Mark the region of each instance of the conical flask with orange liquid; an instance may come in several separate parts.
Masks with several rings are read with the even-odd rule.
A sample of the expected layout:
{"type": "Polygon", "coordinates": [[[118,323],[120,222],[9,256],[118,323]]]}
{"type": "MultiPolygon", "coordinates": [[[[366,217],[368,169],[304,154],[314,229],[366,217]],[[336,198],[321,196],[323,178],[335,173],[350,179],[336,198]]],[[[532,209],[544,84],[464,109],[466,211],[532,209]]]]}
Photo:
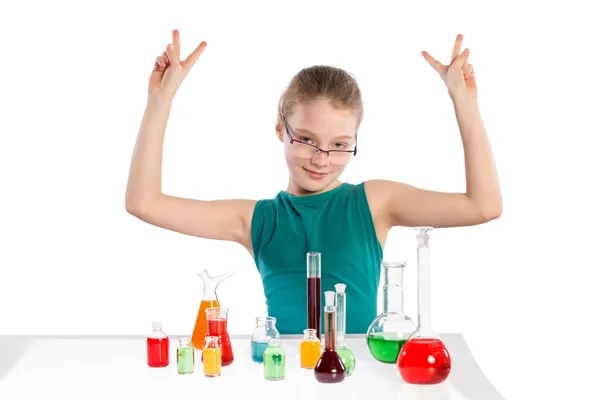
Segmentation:
{"type": "Polygon", "coordinates": [[[216,290],[219,284],[226,279],[234,275],[234,272],[229,272],[212,278],[205,269],[198,274],[201,278],[204,285],[203,294],[192,336],[191,341],[192,346],[200,351],[204,348],[207,329],[207,318],[206,309],[216,307],[221,307],[217,297],[216,290]]]}

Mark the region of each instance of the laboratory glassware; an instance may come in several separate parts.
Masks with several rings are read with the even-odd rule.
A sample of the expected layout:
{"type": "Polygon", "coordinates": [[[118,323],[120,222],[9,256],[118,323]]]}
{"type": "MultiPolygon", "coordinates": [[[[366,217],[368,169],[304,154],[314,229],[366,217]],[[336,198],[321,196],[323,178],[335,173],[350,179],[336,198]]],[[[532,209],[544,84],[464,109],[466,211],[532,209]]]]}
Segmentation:
{"type": "Polygon", "coordinates": [[[229,366],[234,360],[234,356],[231,341],[227,329],[228,313],[229,309],[224,307],[216,307],[206,309],[207,319],[207,336],[217,336],[219,339],[219,345],[221,349],[221,366],[229,366]]]}
{"type": "Polygon", "coordinates": [[[268,346],[269,339],[279,339],[280,335],[276,327],[276,317],[266,316],[268,317],[260,317],[256,318],[256,324],[255,329],[251,337],[251,357],[254,362],[259,363],[263,363],[263,359],[264,353],[268,346]]]}
{"type": "Polygon", "coordinates": [[[400,373],[405,382],[413,384],[437,384],[445,381],[451,371],[451,360],[449,352],[440,338],[433,329],[431,325],[430,292],[430,254],[429,243],[431,227],[416,227],[418,243],[417,251],[418,285],[418,321],[417,328],[409,338],[402,348],[397,361],[397,366],[400,373]]]}
{"type": "Polygon", "coordinates": [[[198,274],[201,278],[203,283],[203,294],[196,320],[192,335],[191,344],[196,349],[201,350],[204,346],[207,329],[206,309],[213,307],[221,307],[216,292],[216,290],[219,284],[226,279],[234,275],[234,272],[229,272],[212,278],[205,269],[198,274]]]}
{"type": "Polygon", "coordinates": [[[162,321],[152,322],[153,331],[147,336],[147,364],[149,367],[156,368],[165,367],[169,365],[169,338],[162,330],[162,321]]]}
{"type": "Polygon", "coordinates": [[[346,319],[346,297],[345,290],[347,285],[340,283],[333,286],[336,290],[335,300],[336,312],[336,335],[335,348],[346,370],[346,377],[351,376],[356,364],[356,359],[353,353],[346,345],[345,341],[346,319]]]}
{"type": "Polygon", "coordinates": [[[335,296],[335,292],[331,291],[325,291],[325,298],[326,304],[324,308],[325,322],[325,347],[314,369],[315,379],[322,383],[337,383],[341,382],[345,379],[346,371],[345,367],[335,349],[335,309],[334,304],[335,296]]]}
{"type": "Polygon", "coordinates": [[[304,329],[304,336],[300,344],[300,364],[301,368],[308,369],[314,369],[321,355],[321,341],[317,338],[315,329],[304,329]]]}
{"type": "Polygon", "coordinates": [[[194,371],[195,358],[194,349],[190,344],[190,337],[183,337],[179,339],[179,345],[177,349],[176,357],[177,367],[177,372],[180,374],[192,374],[194,371]]]}
{"type": "Polygon", "coordinates": [[[286,360],[285,353],[281,345],[280,339],[269,339],[268,346],[264,353],[264,378],[267,380],[281,380],[285,378],[285,372],[286,360]]]}
{"type": "Polygon", "coordinates": [[[384,277],[383,288],[383,312],[373,320],[368,329],[366,337],[368,347],[371,354],[376,360],[386,363],[396,363],[401,348],[415,330],[417,325],[404,313],[403,290],[403,275],[406,264],[404,261],[383,261],[382,268],[384,277]]]}
{"type": "Polygon", "coordinates": [[[321,339],[321,254],[317,252],[307,252],[307,325],[308,329],[314,329],[318,338],[321,339]]]}
{"type": "Polygon", "coordinates": [[[219,337],[207,335],[205,339],[205,344],[203,349],[202,354],[203,367],[204,375],[208,377],[219,377],[221,374],[222,352],[219,342],[219,337]]]}

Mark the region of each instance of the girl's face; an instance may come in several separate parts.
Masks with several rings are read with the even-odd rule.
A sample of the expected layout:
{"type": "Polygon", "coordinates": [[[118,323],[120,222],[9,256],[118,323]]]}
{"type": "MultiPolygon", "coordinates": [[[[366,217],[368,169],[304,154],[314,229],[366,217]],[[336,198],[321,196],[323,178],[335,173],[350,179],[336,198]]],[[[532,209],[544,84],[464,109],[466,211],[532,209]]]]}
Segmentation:
{"type": "Polygon", "coordinates": [[[320,100],[298,105],[294,113],[290,115],[285,115],[286,124],[277,125],[276,129],[278,137],[284,144],[284,152],[287,166],[290,172],[290,186],[287,190],[296,195],[314,194],[326,191],[336,186],[336,182],[353,156],[353,151],[356,144],[357,118],[351,111],[337,109],[332,107],[328,100],[320,100]],[[329,153],[323,151],[337,150],[329,153]],[[293,141],[290,144],[290,135],[293,141]]]}

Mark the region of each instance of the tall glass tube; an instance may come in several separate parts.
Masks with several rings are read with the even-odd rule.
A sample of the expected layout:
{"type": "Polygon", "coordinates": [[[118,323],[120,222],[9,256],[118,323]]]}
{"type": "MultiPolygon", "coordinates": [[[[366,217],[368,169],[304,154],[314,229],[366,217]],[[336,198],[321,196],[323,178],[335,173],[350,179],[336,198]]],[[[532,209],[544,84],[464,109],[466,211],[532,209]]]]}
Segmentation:
{"type": "Polygon", "coordinates": [[[318,338],[321,339],[321,254],[317,252],[308,252],[307,255],[307,329],[314,329],[318,338]]]}
{"type": "Polygon", "coordinates": [[[398,358],[397,365],[402,378],[408,383],[417,384],[435,384],[443,382],[448,377],[451,367],[451,360],[448,350],[431,326],[430,291],[430,257],[429,242],[431,227],[416,227],[418,243],[417,253],[418,275],[418,327],[402,348],[398,358]]]}
{"type": "Polygon", "coordinates": [[[335,285],[336,293],[335,301],[336,311],[336,324],[335,328],[336,332],[336,337],[335,348],[346,369],[346,377],[350,377],[355,367],[356,360],[352,351],[347,347],[345,342],[346,322],[346,292],[345,294],[346,285],[341,283],[335,285]]]}

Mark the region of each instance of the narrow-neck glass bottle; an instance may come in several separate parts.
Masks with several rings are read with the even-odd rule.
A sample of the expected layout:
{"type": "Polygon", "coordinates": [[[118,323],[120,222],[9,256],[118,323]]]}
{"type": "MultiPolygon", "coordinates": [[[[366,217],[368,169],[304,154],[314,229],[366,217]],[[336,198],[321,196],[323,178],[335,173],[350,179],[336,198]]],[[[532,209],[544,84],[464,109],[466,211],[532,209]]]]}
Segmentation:
{"type": "Polygon", "coordinates": [[[205,343],[202,354],[203,370],[205,377],[218,377],[221,375],[222,357],[222,353],[220,345],[220,340],[219,336],[213,336],[207,335],[205,339],[205,343]]]}
{"type": "Polygon", "coordinates": [[[304,336],[300,344],[300,364],[301,368],[308,369],[314,369],[321,355],[321,341],[317,338],[315,329],[304,329],[304,336]]]}
{"type": "Polygon", "coordinates": [[[184,337],[179,339],[179,345],[177,349],[177,370],[179,374],[192,374],[194,371],[194,365],[195,359],[194,348],[191,346],[189,337],[184,337]]]}
{"type": "Polygon", "coordinates": [[[449,352],[431,325],[430,292],[430,255],[429,242],[431,227],[416,227],[418,245],[417,249],[418,287],[418,324],[417,328],[402,348],[397,361],[397,366],[400,373],[405,382],[413,384],[437,384],[446,380],[451,371],[451,361],[449,352]]]}
{"type": "Polygon", "coordinates": [[[280,346],[280,339],[269,339],[268,346],[264,353],[264,378],[267,380],[281,380],[285,378],[286,359],[284,350],[280,346]]]}
{"type": "Polygon", "coordinates": [[[404,314],[403,305],[403,271],[406,265],[405,261],[386,261],[382,263],[383,275],[383,311],[371,324],[367,332],[367,345],[371,354],[376,360],[386,363],[396,363],[401,348],[416,328],[415,324],[408,316],[404,314]]]}
{"type": "Polygon", "coordinates": [[[169,364],[169,338],[162,330],[162,321],[152,322],[153,331],[147,336],[147,362],[148,366],[154,368],[167,367],[169,364]]]}
{"type": "Polygon", "coordinates": [[[269,339],[279,339],[280,335],[276,327],[276,317],[266,316],[268,317],[259,317],[255,319],[256,324],[255,329],[251,337],[251,360],[257,363],[263,363],[263,359],[264,353],[268,346],[269,339]]]}
{"type": "Polygon", "coordinates": [[[315,367],[314,372],[316,380],[322,383],[337,383],[341,382],[345,379],[346,371],[345,367],[335,349],[335,309],[334,305],[335,297],[335,292],[326,290],[325,295],[326,304],[324,309],[325,321],[325,347],[318,362],[315,367]]]}
{"type": "Polygon", "coordinates": [[[346,295],[345,293],[346,285],[341,283],[335,285],[336,293],[335,301],[336,305],[336,337],[335,348],[346,369],[346,377],[350,377],[355,367],[356,361],[354,354],[346,345],[345,339],[346,323],[346,295]]]}

